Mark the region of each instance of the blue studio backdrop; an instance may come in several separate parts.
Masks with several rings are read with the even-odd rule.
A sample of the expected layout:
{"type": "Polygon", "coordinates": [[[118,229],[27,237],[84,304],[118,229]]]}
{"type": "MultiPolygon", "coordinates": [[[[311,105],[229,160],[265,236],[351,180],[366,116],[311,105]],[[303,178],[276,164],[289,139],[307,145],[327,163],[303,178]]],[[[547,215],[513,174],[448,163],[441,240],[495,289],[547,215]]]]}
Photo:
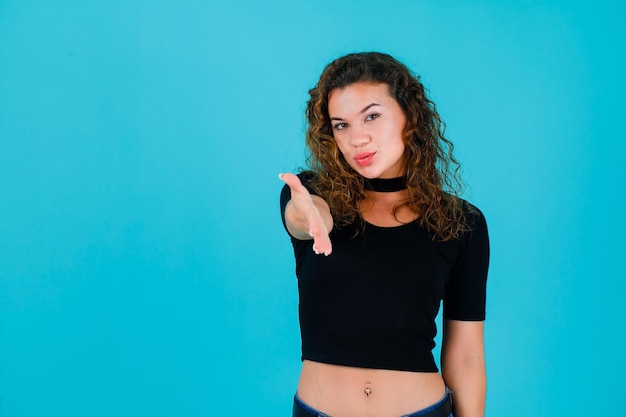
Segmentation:
{"type": "Polygon", "coordinates": [[[291,246],[278,217],[279,173],[304,166],[304,103],[325,64],[345,53],[375,49],[393,54],[421,76],[445,121],[469,186],[466,196],[483,210],[489,222],[492,248],[486,329],[488,372],[488,417],[618,415],[622,407],[610,398],[625,388],[621,304],[626,287],[619,263],[624,251],[624,152],[623,127],[625,8],[620,2],[534,1],[269,1],[74,1],[0,0],[0,416],[244,416],[252,406],[258,416],[289,415],[300,364],[296,282],[291,246]]]}

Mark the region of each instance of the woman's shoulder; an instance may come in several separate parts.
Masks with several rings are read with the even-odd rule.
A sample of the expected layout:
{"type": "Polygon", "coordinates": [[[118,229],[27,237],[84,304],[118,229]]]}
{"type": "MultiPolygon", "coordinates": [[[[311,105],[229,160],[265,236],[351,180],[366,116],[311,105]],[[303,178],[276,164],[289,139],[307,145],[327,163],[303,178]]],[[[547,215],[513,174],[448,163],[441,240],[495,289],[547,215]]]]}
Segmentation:
{"type": "Polygon", "coordinates": [[[303,169],[296,173],[296,174],[301,180],[302,181],[308,181],[306,182],[318,180],[319,176],[316,172],[309,170],[305,170],[303,169]]]}
{"type": "Polygon", "coordinates": [[[457,197],[459,201],[465,218],[466,230],[465,235],[467,236],[487,234],[487,223],[484,214],[477,206],[465,199],[457,197]]]}
{"type": "Polygon", "coordinates": [[[305,188],[312,194],[317,194],[315,187],[315,183],[318,181],[319,175],[313,171],[309,170],[302,170],[296,174],[305,188]]]}
{"type": "Polygon", "coordinates": [[[458,197],[457,198],[460,203],[462,209],[465,215],[470,216],[476,218],[480,217],[484,217],[484,215],[482,211],[474,204],[465,199],[458,197]]]}
{"type": "Polygon", "coordinates": [[[448,195],[455,203],[458,211],[459,208],[462,213],[462,218],[465,225],[465,232],[463,235],[470,233],[477,228],[486,228],[486,221],[483,212],[473,203],[463,198],[449,194],[448,195]]]}

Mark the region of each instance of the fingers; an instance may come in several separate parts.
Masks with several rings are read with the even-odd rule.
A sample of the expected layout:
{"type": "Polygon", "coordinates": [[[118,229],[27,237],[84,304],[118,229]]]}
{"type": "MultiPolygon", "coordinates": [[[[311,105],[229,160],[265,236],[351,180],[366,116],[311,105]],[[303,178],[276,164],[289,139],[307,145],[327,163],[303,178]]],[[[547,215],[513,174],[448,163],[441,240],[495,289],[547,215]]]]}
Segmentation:
{"type": "Polygon", "coordinates": [[[309,233],[313,238],[313,251],[317,254],[324,254],[326,257],[332,253],[332,244],[330,240],[329,234],[320,217],[320,219],[311,220],[309,233]]]}
{"type": "Polygon", "coordinates": [[[313,250],[316,254],[324,254],[325,256],[329,256],[332,252],[332,246],[328,237],[320,239],[323,241],[318,244],[318,241],[314,239],[313,250]]]}
{"type": "Polygon", "coordinates": [[[306,189],[302,184],[299,178],[295,174],[289,173],[281,173],[280,175],[279,173],[279,178],[283,181],[291,188],[292,192],[296,191],[297,192],[307,191],[306,190],[306,189]]]}

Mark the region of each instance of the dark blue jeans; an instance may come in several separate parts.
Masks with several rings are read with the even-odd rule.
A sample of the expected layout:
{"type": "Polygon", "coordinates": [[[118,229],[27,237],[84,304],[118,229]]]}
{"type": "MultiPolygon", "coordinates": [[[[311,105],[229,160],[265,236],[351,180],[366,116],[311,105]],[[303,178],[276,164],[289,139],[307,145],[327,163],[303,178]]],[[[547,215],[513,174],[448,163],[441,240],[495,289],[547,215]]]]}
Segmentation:
{"type": "MultiPolygon", "coordinates": [[[[451,403],[451,398],[448,388],[443,398],[436,403],[425,408],[414,412],[410,414],[403,415],[402,417],[426,417],[426,415],[454,417],[454,416],[451,410],[447,415],[444,410],[449,410],[452,408],[447,405],[451,403]]],[[[293,417],[333,417],[312,407],[300,399],[296,393],[294,398],[293,417]]]]}

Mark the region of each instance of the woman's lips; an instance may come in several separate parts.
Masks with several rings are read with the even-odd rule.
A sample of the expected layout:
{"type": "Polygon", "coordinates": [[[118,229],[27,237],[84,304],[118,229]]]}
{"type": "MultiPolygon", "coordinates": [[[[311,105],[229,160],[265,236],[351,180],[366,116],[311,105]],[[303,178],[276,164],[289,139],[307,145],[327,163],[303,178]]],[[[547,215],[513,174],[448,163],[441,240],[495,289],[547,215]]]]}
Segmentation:
{"type": "Polygon", "coordinates": [[[353,158],[358,165],[363,166],[369,164],[375,154],[375,152],[363,152],[358,154],[353,158]]]}

